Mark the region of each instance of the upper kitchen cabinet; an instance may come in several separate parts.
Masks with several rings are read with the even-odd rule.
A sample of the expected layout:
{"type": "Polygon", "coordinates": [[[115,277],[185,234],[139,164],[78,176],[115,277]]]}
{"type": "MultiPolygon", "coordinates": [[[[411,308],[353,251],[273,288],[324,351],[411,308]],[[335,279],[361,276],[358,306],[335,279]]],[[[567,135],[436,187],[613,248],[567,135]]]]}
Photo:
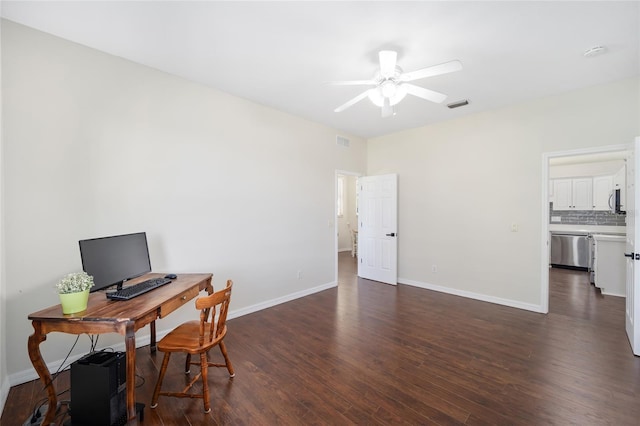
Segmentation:
{"type": "Polygon", "coordinates": [[[553,210],[593,210],[593,178],[574,178],[572,179],[554,179],[554,195],[553,210]]]}
{"type": "Polygon", "coordinates": [[[614,182],[614,176],[598,176],[593,178],[593,209],[607,211],[611,209],[611,195],[613,190],[614,182]]]}

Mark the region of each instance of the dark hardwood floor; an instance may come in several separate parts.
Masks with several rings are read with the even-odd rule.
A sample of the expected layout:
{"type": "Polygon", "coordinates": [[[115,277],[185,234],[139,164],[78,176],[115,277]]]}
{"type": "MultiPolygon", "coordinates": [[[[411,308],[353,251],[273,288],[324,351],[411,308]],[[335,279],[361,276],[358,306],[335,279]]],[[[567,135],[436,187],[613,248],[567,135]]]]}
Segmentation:
{"type": "MultiPolygon", "coordinates": [[[[148,407],[163,354],[150,354],[146,347],[137,351],[138,386],[137,399],[146,404],[144,425],[202,425],[235,424],[258,425],[343,424],[506,425],[640,425],[640,359],[632,355],[624,330],[624,299],[602,295],[588,283],[587,273],[558,269],[550,270],[550,314],[544,315],[402,285],[395,287],[355,278],[355,260],[347,253],[340,253],[339,287],[229,321],[226,344],[237,375],[230,380],[224,369],[213,369],[209,376],[212,412],[204,415],[201,401],[161,397],[156,410],[148,407]]],[[[1,420],[2,425],[21,425],[43,394],[39,381],[12,387],[1,420]]],[[[181,357],[173,357],[165,383],[180,388],[185,384],[181,357]]],[[[68,388],[68,372],[58,378],[58,390],[68,388]]]]}

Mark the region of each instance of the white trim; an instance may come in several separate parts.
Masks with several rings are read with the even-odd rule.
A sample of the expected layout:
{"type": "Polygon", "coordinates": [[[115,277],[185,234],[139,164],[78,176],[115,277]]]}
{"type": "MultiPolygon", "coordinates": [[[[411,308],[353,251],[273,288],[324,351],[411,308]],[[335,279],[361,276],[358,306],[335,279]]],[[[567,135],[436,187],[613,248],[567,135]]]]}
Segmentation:
{"type": "Polygon", "coordinates": [[[541,298],[540,304],[543,313],[548,313],[549,297],[549,275],[548,271],[549,265],[549,252],[550,248],[549,237],[550,224],[549,223],[549,204],[548,197],[549,175],[549,161],[553,158],[603,153],[611,152],[624,151],[629,149],[629,144],[620,144],[618,145],[612,145],[564,151],[550,152],[543,153],[542,158],[542,207],[541,246],[541,298]]]}
{"type": "Polygon", "coordinates": [[[490,296],[451,288],[402,278],[398,278],[398,283],[435,291],[476,300],[487,302],[510,307],[521,309],[538,313],[544,313],[540,305],[536,305],[524,303],[517,301],[490,296]]]}
{"type": "MultiPolygon", "coordinates": [[[[331,282],[274,299],[237,310],[229,310],[228,317],[229,320],[249,314],[300,298],[332,288],[337,287],[337,282],[331,282]]],[[[38,379],[38,376],[34,368],[29,368],[15,373],[8,376],[8,380],[5,380],[0,389],[0,401],[3,407],[10,387],[38,379]]],[[[136,348],[142,347],[150,344],[150,335],[147,334],[136,339],[136,348]]],[[[56,371],[60,366],[63,360],[61,359],[52,362],[48,362],[47,366],[50,372],[56,371]]],[[[82,353],[68,357],[65,370],[68,366],[86,354],[82,353]]],[[[114,345],[108,345],[115,351],[125,351],[125,343],[121,342],[114,345]]],[[[159,340],[171,331],[172,327],[168,329],[157,331],[155,337],[159,340]]]]}
{"type": "Polygon", "coordinates": [[[0,413],[2,413],[10,390],[10,382],[8,378],[4,378],[1,383],[0,386],[0,413]]]}
{"type": "Polygon", "coordinates": [[[542,209],[542,221],[540,246],[542,251],[541,258],[541,275],[540,304],[541,312],[547,314],[549,310],[549,262],[550,256],[549,225],[549,175],[549,154],[543,152],[542,159],[542,209]]]}
{"type": "Polygon", "coordinates": [[[230,310],[228,316],[229,319],[243,316],[287,302],[320,292],[332,288],[337,287],[337,281],[332,282],[290,294],[285,296],[263,302],[237,310],[230,310]]]}

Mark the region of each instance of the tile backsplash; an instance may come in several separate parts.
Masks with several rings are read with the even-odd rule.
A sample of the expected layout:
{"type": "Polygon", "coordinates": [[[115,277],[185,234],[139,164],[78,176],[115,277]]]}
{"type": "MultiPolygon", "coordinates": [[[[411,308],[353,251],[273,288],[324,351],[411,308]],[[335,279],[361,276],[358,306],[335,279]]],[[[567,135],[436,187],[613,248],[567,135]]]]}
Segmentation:
{"type": "Polygon", "coordinates": [[[588,210],[568,211],[557,211],[553,210],[553,203],[550,203],[550,224],[565,224],[588,225],[621,226],[626,226],[625,220],[626,216],[621,214],[614,214],[608,211],[592,211],[588,210]],[[552,220],[558,217],[560,217],[560,222],[552,220]]]}

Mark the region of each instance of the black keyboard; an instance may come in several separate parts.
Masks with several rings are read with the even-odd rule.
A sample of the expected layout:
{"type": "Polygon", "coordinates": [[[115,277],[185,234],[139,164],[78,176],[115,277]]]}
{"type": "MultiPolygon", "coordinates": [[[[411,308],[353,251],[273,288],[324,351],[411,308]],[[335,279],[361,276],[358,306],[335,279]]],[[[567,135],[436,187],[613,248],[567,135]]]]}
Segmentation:
{"type": "Polygon", "coordinates": [[[123,288],[114,292],[107,293],[107,298],[113,300],[128,300],[155,289],[171,282],[171,280],[166,278],[156,278],[147,280],[128,287],[123,288]]]}

